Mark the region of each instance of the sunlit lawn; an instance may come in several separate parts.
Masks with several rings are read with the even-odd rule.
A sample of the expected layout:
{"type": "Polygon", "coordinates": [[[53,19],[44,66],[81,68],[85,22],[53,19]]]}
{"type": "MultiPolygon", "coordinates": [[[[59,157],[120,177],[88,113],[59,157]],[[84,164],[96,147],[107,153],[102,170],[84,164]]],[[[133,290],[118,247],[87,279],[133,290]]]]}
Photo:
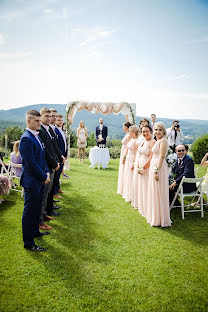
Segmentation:
{"type": "MultiPolygon", "coordinates": [[[[145,219],[116,193],[118,160],[111,160],[108,170],[89,169],[88,159],[84,164],[80,164],[77,159],[71,159],[71,165],[72,169],[69,173],[72,178],[63,181],[62,188],[67,192],[60,204],[62,215],[50,223],[53,227],[51,235],[35,240],[39,245],[47,248],[46,253],[33,253],[23,248],[21,228],[21,218],[23,206],[23,201],[20,197],[20,193],[12,192],[4,198],[5,202],[0,207],[0,242],[1,246],[0,255],[0,311],[25,311],[29,312],[42,311],[173,311],[208,311],[208,213],[205,209],[205,218],[202,220],[199,213],[186,214],[185,220],[181,220],[180,210],[172,213],[173,224],[171,228],[152,228],[147,224],[145,219]]],[[[205,170],[198,173],[204,174],[205,170]]]]}

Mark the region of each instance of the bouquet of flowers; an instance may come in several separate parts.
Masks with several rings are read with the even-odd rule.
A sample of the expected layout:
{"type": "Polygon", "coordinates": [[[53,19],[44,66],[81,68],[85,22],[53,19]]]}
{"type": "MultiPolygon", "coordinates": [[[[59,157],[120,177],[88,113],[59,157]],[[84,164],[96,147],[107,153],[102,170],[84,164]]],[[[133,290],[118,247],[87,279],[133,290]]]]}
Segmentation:
{"type": "Polygon", "coordinates": [[[166,159],[168,165],[169,173],[169,183],[172,184],[174,182],[175,178],[176,175],[172,172],[172,168],[175,166],[177,158],[176,154],[174,153],[173,152],[171,149],[169,149],[167,154],[166,159]]]}
{"type": "Polygon", "coordinates": [[[137,168],[138,175],[139,174],[141,174],[141,176],[144,172],[144,168],[142,167],[141,167],[137,168]]]}

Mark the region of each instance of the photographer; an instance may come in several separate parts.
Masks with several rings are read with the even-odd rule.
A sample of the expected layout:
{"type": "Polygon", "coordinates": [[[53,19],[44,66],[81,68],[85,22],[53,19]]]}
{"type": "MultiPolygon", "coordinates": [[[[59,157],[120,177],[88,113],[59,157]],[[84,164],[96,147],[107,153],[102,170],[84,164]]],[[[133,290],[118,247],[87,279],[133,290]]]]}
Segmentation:
{"type": "Polygon", "coordinates": [[[175,153],[175,146],[176,146],[182,143],[184,138],[182,131],[179,124],[179,121],[175,120],[174,120],[172,124],[172,127],[167,129],[167,137],[169,146],[175,153]]]}

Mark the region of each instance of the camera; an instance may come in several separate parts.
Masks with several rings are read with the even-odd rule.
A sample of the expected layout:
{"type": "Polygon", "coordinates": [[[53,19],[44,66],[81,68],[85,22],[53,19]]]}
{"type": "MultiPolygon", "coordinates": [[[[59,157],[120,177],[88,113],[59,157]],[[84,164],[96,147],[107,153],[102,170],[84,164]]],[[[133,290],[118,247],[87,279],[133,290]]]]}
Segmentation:
{"type": "Polygon", "coordinates": [[[180,125],[176,125],[175,128],[178,128],[176,129],[180,128],[180,125]]]}

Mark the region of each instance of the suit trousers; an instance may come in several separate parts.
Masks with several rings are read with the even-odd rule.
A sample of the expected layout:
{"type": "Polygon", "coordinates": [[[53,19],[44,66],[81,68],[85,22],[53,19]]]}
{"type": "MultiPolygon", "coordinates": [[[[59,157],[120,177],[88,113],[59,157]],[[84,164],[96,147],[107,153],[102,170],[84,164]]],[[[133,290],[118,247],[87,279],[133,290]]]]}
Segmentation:
{"type": "Polygon", "coordinates": [[[34,235],[38,233],[39,233],[39,220],[41,211],[43,195],[43,194],[45,186],[44,183],[39,191],[34,189],[24,187],[24,207],[22,219],[22,225],[23,237],[24,245],[25,247],[35,245],[34,239],[34,235]]]}
{"type": "Polygon", "coordinates": [[[40,218],[40,223],[44,222],[43,221],[43,217],[47,215],[47,202],[48,196],[51,191],[53,183],[54,176],[54,172],[50,173],[50,182],[45,185],[45,189],[43,194],[43,198],[41,211],[40,218]]]}
{"type": "Polygon", "coordinates": [[[60,178],[64,165],[65,164],[61,164],[59,170],[57,171],[56,178],[54,180],[54,194],[58,194],[57,193],[60,188],[60,178]]]}

